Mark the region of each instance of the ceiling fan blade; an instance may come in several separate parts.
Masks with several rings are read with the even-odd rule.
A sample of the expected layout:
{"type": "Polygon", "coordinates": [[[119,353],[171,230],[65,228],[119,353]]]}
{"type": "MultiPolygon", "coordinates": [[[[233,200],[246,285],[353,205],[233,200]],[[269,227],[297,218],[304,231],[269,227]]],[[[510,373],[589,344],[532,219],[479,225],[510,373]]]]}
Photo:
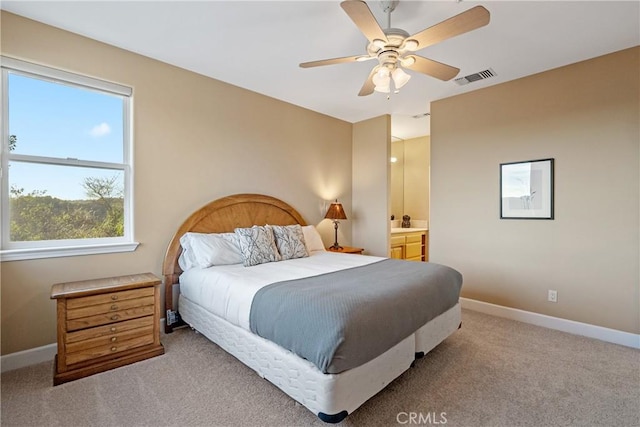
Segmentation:
{"type": "Polygon", "coordinates": [[[367,5],[364,1],[354,0],[348,0],[341,3],[341,7],[370,42],[377,40],[381,40],[387,43],[387,37],[375,18],[367,5]]]}
{"type": "Polygon", "coordinates": [[[359,93],[358,92],[358,96],[365,96],[369,95],[373,93],[375,88],[375,84],[373,82],[373,77],[376,72],[378,68],[379,67],[374,67],[370,73],[367,79],[363,85],[359,93]]]}
{"type": "MultiPolygon", "coordinates": [[[[300,68],[308,68],[320,66],[330,65],[343,63],[354,62],[358,60],[358,58],[362,58],[364,55],[358,55],[354,56],[344,57],[313,61],[299,64],[300,68]]],[[[365,56],[365,59],[371,59],[369,58],[365,56]]]]}
{"type": "Polygon", "coordinates": [[[458,74],[460,70],[458,68],[451,66],[429,59],[415,55],[411,55],[416,61],[411,65],[404,66],[406,68],[446,81],[450,80],[458,74]]]}
{"type": "Polygon", "coordinates": [[[430,27],[407,38],[407,40],[414,40],[418,42],[418,46],[416,50],[422,49],[450,38],[460,35],[488,24],[490,19],[490,15],[488,10],[481,6],[477,6],[430,27]]]}

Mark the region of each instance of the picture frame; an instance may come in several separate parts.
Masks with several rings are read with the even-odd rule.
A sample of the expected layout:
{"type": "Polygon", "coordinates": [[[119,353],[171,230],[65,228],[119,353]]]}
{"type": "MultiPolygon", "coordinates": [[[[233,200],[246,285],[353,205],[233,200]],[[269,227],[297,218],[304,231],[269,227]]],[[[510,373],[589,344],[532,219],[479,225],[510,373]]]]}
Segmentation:
{"type": "Polygon", "coordinates": [[[554,158],[520,161],[500,164],[500,219],[543,219],[550,220],[554,219],[554,158]]]}

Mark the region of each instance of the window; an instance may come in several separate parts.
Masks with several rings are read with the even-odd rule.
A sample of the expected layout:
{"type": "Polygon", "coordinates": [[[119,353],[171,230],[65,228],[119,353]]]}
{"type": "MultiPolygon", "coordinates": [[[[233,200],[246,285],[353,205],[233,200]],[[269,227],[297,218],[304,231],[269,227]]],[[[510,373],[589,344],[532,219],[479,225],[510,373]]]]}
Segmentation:
{"type": "Polygon", "coordinates": [[[9,58],[2,56],[2,154],[1,169],[2,235],[1,260],[12,260],[126,251],[134,250],[138,244],[133,241],[132,202],[131,129],[130,110],[132,90],[123,86],[9,58]]]}

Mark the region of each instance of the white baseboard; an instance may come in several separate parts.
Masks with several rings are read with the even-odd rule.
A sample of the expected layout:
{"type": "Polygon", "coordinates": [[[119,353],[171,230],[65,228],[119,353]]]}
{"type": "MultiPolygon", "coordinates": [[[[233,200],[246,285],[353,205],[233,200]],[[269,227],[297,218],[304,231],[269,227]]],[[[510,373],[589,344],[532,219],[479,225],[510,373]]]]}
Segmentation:
{"type": "MultiPolygon", "coordinates": [[[[487,314],[574,334],[588,337],[633,348],[640,349],[640,335],[564,319],[493,304],[466,298],[460,298],[462,308],[487,314]]],[[[57,344],[53,343],[48,345],[5,355],[0,358],[1,373],[40,363],[53,360],[57,351],[57,344]]],[[[164,318],[161,318],[161,330],[164,330],[164,318]]]]}
{"type": "Polygon", "coordinates": [[[460,298],[461,306],[463,308],[495,316],[523,322],[534,325],[592,338],[637,349],[640,349],[640,335],[589,324],[579,322],[522,310],[498,305],[466,298],[460,298]]]}
{"type": "Polygon", "coordinates": [[[47,345],[5,355],[0,358],[1,373],[40,363],[53,360],[57,351],[57,343],[47,345]]]}
{"type": "MultiPolygon", "coordinates": [[[[5,372],[36,364],[49,361],[53,361],[57,352],[57,343],[47,345],[9,354],[0,357],[0,372],[5,372]]],[[[160,330],[164,331],[165,318],[161,318],[160,330]]]]}

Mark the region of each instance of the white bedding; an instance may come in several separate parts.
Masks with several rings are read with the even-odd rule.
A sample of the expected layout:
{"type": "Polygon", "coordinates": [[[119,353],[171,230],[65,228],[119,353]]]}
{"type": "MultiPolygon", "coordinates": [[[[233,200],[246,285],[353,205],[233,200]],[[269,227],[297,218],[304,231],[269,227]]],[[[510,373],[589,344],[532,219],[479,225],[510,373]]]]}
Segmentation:
{"type": "Polygon", "coordinates": [[[185,272],[180,276],[180,293],[188,299],[198,304],[208,311],[227,320],[233,324],[249,331],[249,319],[252,300],[257,291],[261,288],[272,283],[314,276],[339,270],[368,264],[385,259],[380,257],[328,252],[314,252],[308,257],[262,264],[250,267],[245,267],[241,264],[218,266],[202,269],[192,269],[185,272]]]}

